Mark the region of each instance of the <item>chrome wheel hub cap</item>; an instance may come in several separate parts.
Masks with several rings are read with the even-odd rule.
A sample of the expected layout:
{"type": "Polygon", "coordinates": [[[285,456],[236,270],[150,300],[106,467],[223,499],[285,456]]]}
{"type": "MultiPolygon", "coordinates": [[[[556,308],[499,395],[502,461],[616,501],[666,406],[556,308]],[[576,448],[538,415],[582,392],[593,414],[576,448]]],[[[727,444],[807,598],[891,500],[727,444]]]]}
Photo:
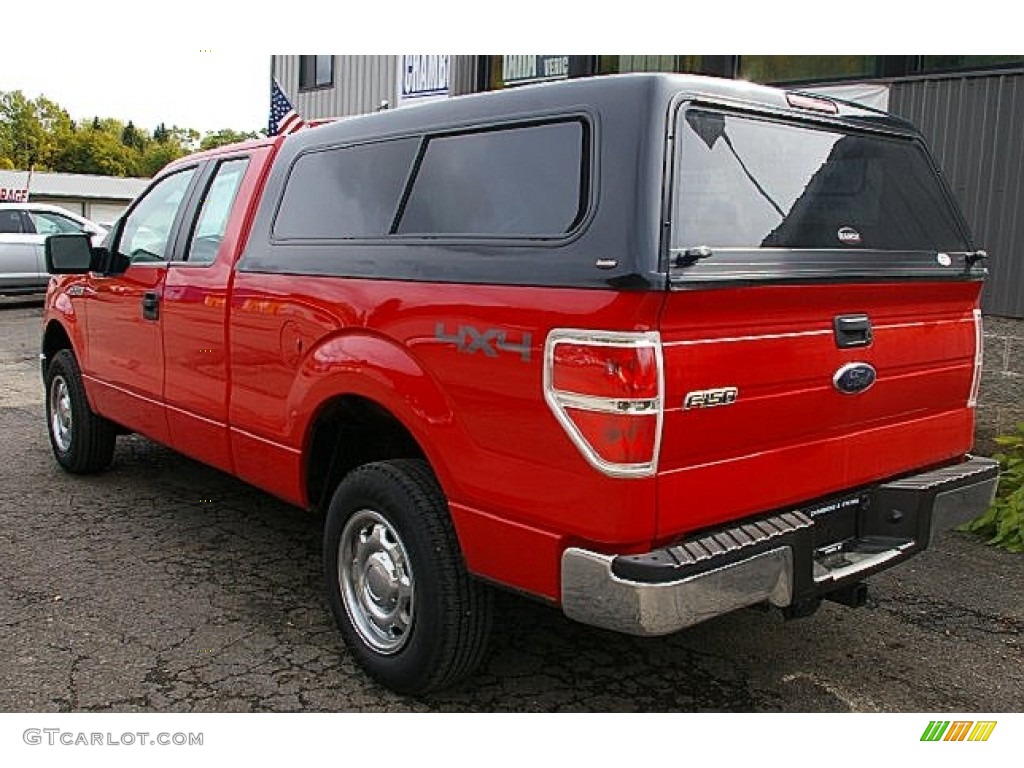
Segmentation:
{"type": "Polygon", "coordinates": [[[414,582],[410,563],[403,543],[390,523],[378,513],[371,510],[361,510],[353,515],[344,527],[339,543],[338,574],[345,609],[354,626],[364,641],[380,653],[391,654],[398,652],[407,642],[413,619],[414,582]]]}
{"type": "Polygon", "coordinates": [[[55,376],[50,385],[49,410],[50,429],[55,442],[62,452],[67,452],[71,445],[72,411],[69,390],[65,379],[61,376],[55,376]]]}

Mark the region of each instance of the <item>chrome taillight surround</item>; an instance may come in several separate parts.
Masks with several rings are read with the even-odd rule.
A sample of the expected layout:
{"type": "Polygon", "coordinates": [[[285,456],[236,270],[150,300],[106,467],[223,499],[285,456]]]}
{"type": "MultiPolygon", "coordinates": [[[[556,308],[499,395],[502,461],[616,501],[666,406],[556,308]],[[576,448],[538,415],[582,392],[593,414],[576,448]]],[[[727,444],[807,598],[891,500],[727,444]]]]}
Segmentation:
{"type": "Polygon", "coordinates": [[[653,476],[657,472],[664,418],[664,361],[660,333],[655,331],[627,332],[569,329],[554,329],[547,336],[544,353],[543,386],[545,401],[576,447],[591,466],[612,477],[632,478],[653,476]],[[559,344],[629,348],[649,348],[654,352],[657,369],[657,395],[652,398],[630,398],[597,396],[559,390],[553,386],[555,351],[559,344]],[[566,408],[621,415],[632,415],[656,419],[655,435],[651,459],[645,462],[631,463],[610,462],[599,456],[567,413],[566,408]]]}
{"type": "Polygon", "coordinates": [[[981,310],[976,308],[973,312],[975,332],[975,344],[974,367],[971,387],[967,404],[968,408],[976,408],[978,400],[983,365],[984,349],[983,323],[981,310]]]}

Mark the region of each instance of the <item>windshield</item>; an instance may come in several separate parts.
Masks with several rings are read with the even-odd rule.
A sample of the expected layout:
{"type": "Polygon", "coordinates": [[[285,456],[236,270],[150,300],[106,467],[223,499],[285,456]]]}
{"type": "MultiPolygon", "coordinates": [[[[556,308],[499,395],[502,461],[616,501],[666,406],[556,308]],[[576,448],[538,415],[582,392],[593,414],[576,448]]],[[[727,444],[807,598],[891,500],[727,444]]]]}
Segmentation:
{"type": "Polygon", "coordinates": [[[914,140],[829,130],[701,109],[681,111],[677,128],[678,145],[674,183],[672,247],[826,249],[918,251],[967,251],[970,247],[921,145],[914,140]]]}

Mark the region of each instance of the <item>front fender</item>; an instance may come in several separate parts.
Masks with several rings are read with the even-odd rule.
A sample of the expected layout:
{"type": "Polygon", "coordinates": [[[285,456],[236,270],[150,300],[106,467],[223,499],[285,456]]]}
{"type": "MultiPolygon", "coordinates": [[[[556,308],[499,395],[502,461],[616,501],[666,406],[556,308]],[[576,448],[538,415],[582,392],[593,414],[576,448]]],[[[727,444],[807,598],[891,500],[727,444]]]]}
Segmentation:
{"type": "Polygon", "coordinates": [[[81,298],[87,291],[84,277],[76,276],[52,280],[48,288],[44,305],[41,351],[44,356],[44,373],[49,360],[58,348],[69,346],[75,355],[81,370],[86,373],[89,369],[88,352],[86,342],[85,314],[81,305],[81,298]]]}

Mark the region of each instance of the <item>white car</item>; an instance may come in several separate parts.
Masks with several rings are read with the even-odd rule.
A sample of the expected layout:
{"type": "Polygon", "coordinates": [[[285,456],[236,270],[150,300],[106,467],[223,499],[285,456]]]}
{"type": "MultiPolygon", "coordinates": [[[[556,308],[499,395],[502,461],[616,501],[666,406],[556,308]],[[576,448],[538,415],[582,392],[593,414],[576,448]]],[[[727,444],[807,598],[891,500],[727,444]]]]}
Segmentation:
{"type": "Polygon", "coordinates": [[[26,203],[0,203],[0,294],[30,293],[45,290],[49,279],[44,260],[44,242],[49,235],[63,233],[90,233],[94,245],[99,245],[108,231],[92,221],[58,206],[30,202],[26,203]]]}

